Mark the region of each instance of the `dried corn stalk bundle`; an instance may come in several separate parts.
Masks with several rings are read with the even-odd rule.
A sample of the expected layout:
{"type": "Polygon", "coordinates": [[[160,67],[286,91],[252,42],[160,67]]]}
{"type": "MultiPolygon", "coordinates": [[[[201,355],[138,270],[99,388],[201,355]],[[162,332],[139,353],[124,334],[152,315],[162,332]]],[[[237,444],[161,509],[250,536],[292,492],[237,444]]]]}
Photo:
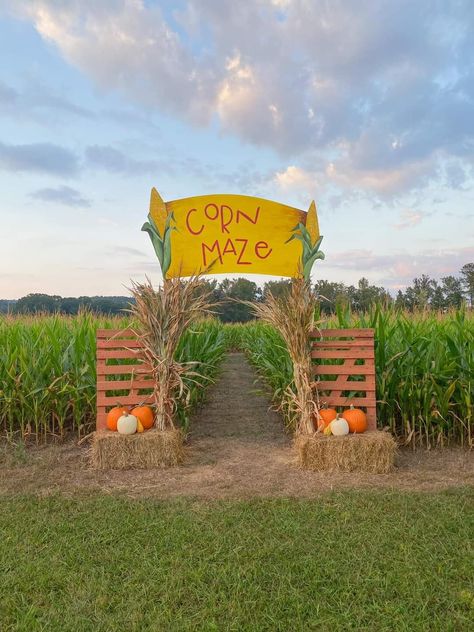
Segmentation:
{"type": "Polygon", "coordinates": [[[212,305],[210,301],[210,291],[203,287],[200,277],[196,276],[185,282],[179,278],[167,279],[162,286],[155,290],[148,278],[146,284],[134,283],[131,290],[136,302],[130,310],[138,322],[140,328],[136,333],[143,346],[143,353],[151,368],[155,384],[154,397],[156,408],[155,427],[160,430],[173,429],[178,403],[184,400],[190,394],[183,377],[200,377],[193,370],[195,363],[191,362],[185,364],[178,362],[175,358],[176,351],[183,334],[192,324],[210,312],[212,305]]]}
{"type": "Polygon", "coordinates": [[[286,401],[291,412],[297,416],[296,434],[314,434],[314,428],[313,419],[318,409],[312,386],[312,366],[311,353],[312,343],[311,334],[316,326],[314,318],[316,303],[316,298],[309,281],[300,278],[293,280],[288,294],[280,297],[276,297],[269,293],[264,303],[250,304],[258,318],[271,325],[280,333],[286,344],[293,365],[293,377],[292,381],[286,390],[286,401]]]}

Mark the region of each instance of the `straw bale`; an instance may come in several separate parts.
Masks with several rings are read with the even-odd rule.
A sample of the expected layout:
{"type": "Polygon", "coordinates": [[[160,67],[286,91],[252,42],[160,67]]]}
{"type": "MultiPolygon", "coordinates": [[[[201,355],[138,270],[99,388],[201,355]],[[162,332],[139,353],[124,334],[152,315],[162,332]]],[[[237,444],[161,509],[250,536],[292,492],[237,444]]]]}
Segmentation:
{"type": "Polygon", "coordinates": [[[106,431],[95,432],[91,443],[90,460],[93,468],[105,470],[114,469],[138,469],[161,468],[173,466],[181,464],[183,459],[183,435],[180,429],[171,429],[163,431],[152,429],[143,433],[138,433],[130,435],[123,435],[116,432],[106,431]]]}
{"type": "Polygon", "coordinates": [[[295,447],[297,451],[299,463],[303,468],[318,471],[331,471],[381,473],[387,473],[393,470],[397,447],[394,439],[390,433],[383,431],[371,431],[359,434],[351,434],[343,436],[329,436],[318,433],[311,435],[301,435],[295,438],[295,447]]]}

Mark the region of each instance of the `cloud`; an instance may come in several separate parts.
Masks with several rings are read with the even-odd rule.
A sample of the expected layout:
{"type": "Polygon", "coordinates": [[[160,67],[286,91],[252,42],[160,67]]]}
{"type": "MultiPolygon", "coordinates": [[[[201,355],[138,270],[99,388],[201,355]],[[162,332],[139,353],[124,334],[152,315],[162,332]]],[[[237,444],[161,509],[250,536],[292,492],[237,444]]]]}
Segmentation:
{"type": "Polygon", "coordinates": [[[332,268],[358,271],[361,274],[379,273],[385,275],[379,282],[386,287],[397,289],[410,284],[414,278],[428,272],[431,277],[437,279],[449,275],[458,275],[460,269],[467,262],[474,260],[474,247],[469,247],[441,250],[428,249],[415,254],[403,251],[397,253],[380,255],[370,250],[359,250],[345,251],[343,255],[336,253],[327,258],[326,265],[332,268]]]}
{"type": "Polygon", "coordinates": [[[6,84],[0,80],[0,107],[11,106],[15,104],[18,98],[18,92],[6,84]]]}
{"type": "Polygon", "coordinates": [[[124,126],[128,129],[133,128],[140,129],[149,134],[153,134],[155,137],[161,135],[160,128],[153,122],[152,117],[141,112],[136,109],[129,108],[123,109],[106,108],[100,112],[100,114],[104,120],[116,122],[123,130],[124,126]]]}
{"type": "Polygon", "coordinates": [[[346,161],[342,161],[338,164],[332,161],[322,165],[320,160],[307,161],[313,162],[313,166],[309,168],[293,165],[274,173],[273,178],[274,183],[283,191],[299,191],[308,196],[314,197],[331,188],[344,191],[348,196],[358,192],[375,195],[379,197],[390,197],[401,191],[406,191],[428,178],[429,166],[422,164],[413,164],[404,168],[371,170],[355,169],[346,161]]]}
{"type": "Polygon", "coordinates": [[[79,170],[79,164],[77,156],[71,151],[63,147],[49,143],[37,143],[18,145],[7,144],[0,142],[0,169],[15,172],[35,172],[53,175],[68,176],[74,175],[79,170]]]}
{"type": "Polygon", "coordinates": [[[49,93],[45,87],[36,86],[36,89],[25,93],[22,97],[30,103],[32,109],[49,109],[57,112],[59,111],[67,114],[71,114],[78,117],[89,119],[94,117],[94,115],[90,110],[78,105],[66,98],[55,94],[49,93]]]}
{"type": "Polygon", "coordinates": [[[40,200],[64,205],[72,207],[78,207],[87,208],[91,206],[91,202],[86,198],[84,198],[80,192],[68,186],[61,186],[54,188],[45,188],[34,191],[30,194],[31,197],[40,200]]]}
{"type": "MultiPolygon", "coordinates": [[[[121,245],[120,248],[120,252],[126,254],[133,256],[133,257],[144,258],[144,253],[140,250],[132,247],[121,245]]],[[[110,247],[107,250],[107,254],[113,256],[117,255],[117,249],[110,247]]]]}
{"type": "MultiPolygon", "coordinates": [[[[144,0],[111,0],[99,3],[94,0],[19,0],[10,3],[13,12],[31,20],[40,35],[57,47],[65,59],[88,75],[103,90],[119,91],[131,101],[171,113],[199,126],[218,123],[222,132],[231,133],[246,142],[269,147],[287,157],[290,166],[314,173],[309,178],[328,180],[341,191],[365,191],[377,196],[395,196],[427,185],[434,178],[442,178],[447,187],[459,187],[471,176],[474,151],[474,65],[474,3],[470,0],[454,0],[435,4],[430,0],[394,2],[390,0],[347,2],[292,0],[255,0],[251,3],[205,0],[199,3],[184,0],[172,13],[144,0]]],[[[300,186],[308,186],[308,179],[301,178],[300,186]]]]}
{"type": "Polygon", "coordinates": [[[276,173],[274,178],[277,185],[284,190],[302,189],[313,195],[318,185],[319,175],[317,172],[311,172],[294,165],[291,165],[284,170],[276,173]]]}
{"type": "Polygon", "coordinates": [[[36,81],[29,80],[25,87],[17,90],[0,81],[0,107],[2,111],[12,117],[19,119],[27,117],[39,121],[49,120],[53,113],[56,118],[60,115],[72,115],[78,117],[90,119],[94,117],[93,112],[83,107],[78,105],[66,97],[56,93],[51,87],[36,81]]]}
{"type": "Polygon", "coordinates": [[[169,171],[166,165],[153,160],[136,160],[126,155],[113,147],[96,145],[87,147],[85,154],[89,167],[98,167],[112,173],[137,175],[148,173],[156,173],[159,168],[169,171]]]}
{"type": "Polygon", "coordinates": [[[394,223],[394,227],[399,230],[410,228],[419,225],[423,220],[425,218],[431,214],[429,213],[407,209],[401,213],[401,221],[395,224],[394,223]]]}

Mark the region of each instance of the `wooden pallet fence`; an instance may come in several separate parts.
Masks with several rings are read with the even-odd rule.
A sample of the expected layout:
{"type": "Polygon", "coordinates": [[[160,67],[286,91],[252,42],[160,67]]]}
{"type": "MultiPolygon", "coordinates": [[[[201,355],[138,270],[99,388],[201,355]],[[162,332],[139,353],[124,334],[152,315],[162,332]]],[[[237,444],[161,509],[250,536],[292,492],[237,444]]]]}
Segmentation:
{"type": "Polygon", "coordinates": [[[142,353],[142,346],[135,333],[131,330],[98,329],[96,334],[97,382],[97,415],[96,430],[102,430],[106,428],[107,412],[116,405],[133,407],[143,403],[153,403],[153,386],[151,368],[144,359],[142,353]]]}
{"type": "Polygon", "coordinates": [[[313,361],[315,381],[313,385],[318,389],[320,404],[332,407],[348,407],[352,405],[366,410],[368,425],[368,430],[376,430],[376,387],[374,341],[374,329],[327,329],[315,330],[313,334],[312,357],[313,361]]]}

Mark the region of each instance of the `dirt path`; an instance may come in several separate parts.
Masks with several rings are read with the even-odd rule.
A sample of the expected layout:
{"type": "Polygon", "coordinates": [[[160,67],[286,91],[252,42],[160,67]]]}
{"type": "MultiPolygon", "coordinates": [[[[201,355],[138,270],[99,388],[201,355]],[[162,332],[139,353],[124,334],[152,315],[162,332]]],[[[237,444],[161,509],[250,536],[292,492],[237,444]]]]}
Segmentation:
{"type": "Polygon", "coordinates": [[[228,354],[223,364],[222,371],[218,381],[210,390],[206,403],[202,409],[191,421],[187,462],[191,467],[210,465],[229,478],[244,478],[254,482],[271,469],[275,462],[281,461],[281,456],[289,451],[291,444],[290,436],[285,433],[282,420],[279,414],[270,409],[270,400],[262,391],[262,384],[257,381],[255,372],[241,353],[228,354]]]}
{"type": "Polygon", "coordinates": [[[269,409],[269,399],[257,391],[263,387],[256,382],[256,374],[242,354],[229,354],[225,360],[218,380],[209,390],[207,401],[200,412],[191,420],[184,466],[165,470],[99,472],[89,468],[86,449],[74,442],[31,449],[26,451],[5,449],[0,457],[0,493],[36,493],[42,495],[59,492],[69,495],[94,492],[121,493],[134,497],[147,496],[158,498],[185,496],[204,499],[266,497],[314,497],[333,489],[364,488],[380,488],[430,491],[463,485],[474,485],[474,453],[459,449],[425,452],[400,451],[396,472],[384,475],[305,472],[297,467],[289,436],[285,434],[280,416],[269,409]]]}

